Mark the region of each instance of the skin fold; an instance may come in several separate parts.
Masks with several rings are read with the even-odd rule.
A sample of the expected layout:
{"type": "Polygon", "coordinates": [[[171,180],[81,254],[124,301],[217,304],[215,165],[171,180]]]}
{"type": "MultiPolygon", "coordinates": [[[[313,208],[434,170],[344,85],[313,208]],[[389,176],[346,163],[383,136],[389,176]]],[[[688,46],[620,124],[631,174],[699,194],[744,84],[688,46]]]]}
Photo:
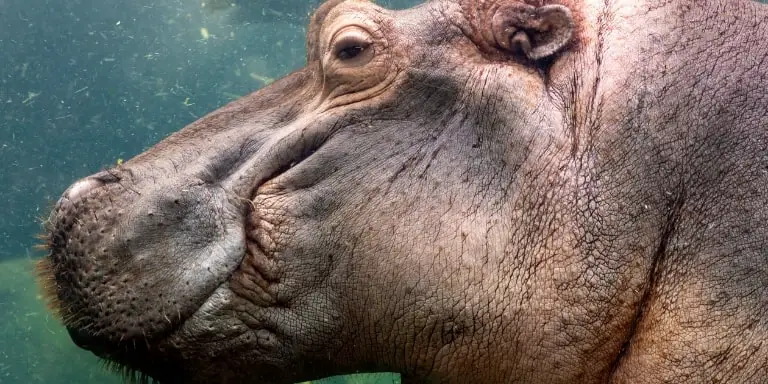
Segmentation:
{"type": "Polygon", "coordinates": [[[404,383],[764,383],[768,376],[768,6],[746,1],[594,1],[433,0],[409,10],[390,11],[364,0],[330,1],[316,9],[307,32],[307,66],[267,87],[215,111],[116,168],[80,180],[65,192],[49,217],[47,239],[51,254],[40,262],[40,278],[75,343],[118,365],[165,383],[290,383],[338,374],[381,371],[401,372],[404,383]]]}

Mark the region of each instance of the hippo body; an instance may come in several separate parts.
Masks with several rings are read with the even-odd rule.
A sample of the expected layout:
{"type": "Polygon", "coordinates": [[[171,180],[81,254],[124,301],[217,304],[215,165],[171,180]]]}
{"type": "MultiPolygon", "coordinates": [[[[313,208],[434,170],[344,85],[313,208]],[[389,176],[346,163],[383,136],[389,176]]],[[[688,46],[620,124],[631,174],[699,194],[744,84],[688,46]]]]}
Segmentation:
{"type": "Polygon", "coordinates": [[[167,383],[288,383],[350,372],[399,371],[405,383],[768,383],[768,6],[746,1],[640,0],[564,0],[558,1],[434,0],[409,10],[389,11],[363,0],[331,0],[315,11],[309,28],[306,67],[189,125],[123,165],[78,181],[65,192],[50,216],[48,239],[51,252],[39,265],[53,303],[77,344],[120,365],[167,383]]]}

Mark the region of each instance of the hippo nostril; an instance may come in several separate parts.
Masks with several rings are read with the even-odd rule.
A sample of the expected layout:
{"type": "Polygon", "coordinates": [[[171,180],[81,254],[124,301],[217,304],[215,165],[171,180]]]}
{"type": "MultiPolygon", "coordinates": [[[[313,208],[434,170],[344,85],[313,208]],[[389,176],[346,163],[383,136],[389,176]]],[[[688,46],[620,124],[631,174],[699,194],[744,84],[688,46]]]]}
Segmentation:
{"type": "Polygon", "coordinates": [[[104,182],[100,180],[96,179],[92,177],[89,177],[76,182],[67,189],[63,194],[63,198],[67,199],[71,201],[79,200],[83,196],[87,195],[91,191],[96,188],[103,186],[104,182]]]}

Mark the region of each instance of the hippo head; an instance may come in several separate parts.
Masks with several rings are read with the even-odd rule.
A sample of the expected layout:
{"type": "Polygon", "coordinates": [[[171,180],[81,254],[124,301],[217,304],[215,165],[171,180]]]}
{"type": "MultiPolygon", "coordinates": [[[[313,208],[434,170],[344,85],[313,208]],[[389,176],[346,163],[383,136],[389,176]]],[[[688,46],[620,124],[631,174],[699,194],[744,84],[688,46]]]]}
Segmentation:
{"type": "Polygon", "coordinates": [[[555,331],[538,320],[553,318],[564,289],[550,279],[559,259],[574,252],[570,223],[580,212],[569,205],[575,185],[570,106],[574,85],[573,61],[563,64],[581,45],[578,9],[543,2],[434,0],[409,10],[390,11],[364,0],[325,2],[314,14],[308,31],[307,66],[196,121],[129,161],[76,182],[65,192],[50,215],[47,239],[51,252],[39,265],[53,302],[76,344],[114,363],[163,382],[287,383],[350,372],[394,371],[421,381],[489,382],[534,368],[548,353],[547,335],[555,331]]]}

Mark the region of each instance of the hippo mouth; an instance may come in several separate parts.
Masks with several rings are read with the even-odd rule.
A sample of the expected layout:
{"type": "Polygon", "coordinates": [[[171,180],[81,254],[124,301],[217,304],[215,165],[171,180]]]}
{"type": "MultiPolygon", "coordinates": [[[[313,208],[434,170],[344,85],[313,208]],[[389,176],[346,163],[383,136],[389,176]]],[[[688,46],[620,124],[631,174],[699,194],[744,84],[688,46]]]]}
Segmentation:
{"type": "MultiPolygon", "coordinates": [[[[149,254],[142,244],[134,245],[133,229],[117,224],[118,217],[150,217],[167,216],[155,210],[150,216],[139,199],[129,203],[131,192],[120,185],[120,177],[105,175],[87,191],[65,194],[53,210],[48,224],[47,241],[51,254],[39,262],[38,269],[51,308],[63,321],[74,343],[106,361],[106,366],[128,377],[163,379],[172,378],[183,358],[177,355],[178,349],[173,340],[192,318],[211,301],[217,291],[227,287],[239,270],[246,269],[250,280],[249,288],[263,286],[253,276],[269,276],[267,269],[263,268],[267,256],[259,242],[253,204],[229,205],[223,203],[200,216],[207,217],[211,211],[228,212],[219,221],[207,223],[212,244],[201,244],[191,252],[184,252],[176,247],[165,245],[166,253],[149,254]],[[124,209],[103,207],[105,200],[122,200],[124,209]],[[107,230],[111,226],[122,229],[107,230]],[[181,261],[184,265],[172,265],[181,261]]],[[[207,190],[191,200],[219,201],[217,193],[207,190]]],[[[162,234],[144,241],[154,243],[162,234]]],[[[83,187],[75,185],[71,190],[83,187]]]]}
{"type": "Polygon", "coordinates": [[[189,183],[170,199],[137,192],[124,184],[124,177],[114,172],[94,176],[71,187],[58,202],[50,216],[47,238],[50,255],[39,263],[40,276],[46,284],[52,307],[61,317],[76,344],[102,357],[111,359],[122,352],[158,345],[177,330],[207,301],[214,291],[226,283],[249,253],[244,228],[250,224],[242,218],[241,207],[228,202],[223,191],[198,183],[189,183]]]}
{"type": "Polygon", "coordinates": [[[260,219],[256,201],[261,187],[290,170],[316,152],[325,137],[304,135],[298,140],[286,137],[234,166],[227,177],[217,182],[206,181],[199,173],[166,181],[159,186],[153,177],[150,187],[143,181],[148,177],[131,168],[129,161],[125,166],[96,174],[74,184],[60,198],[49,217],[45,239],[51,254],[39,262],[39,274],[52,310],[59,315],[77,345],[104,359],[124,373],[144,372],[157,379],[171,374],[185,357],[175,355],[179,348],[173,343],[179,332],[188,332],[185,325],[216,298],[219,290],[246,291],[261,299],[258,304],[265,306],[272,304],[269,288],[276,279],[275,262],[270,258],[275,244],[269,239],[267,223],[260,219]]]}

